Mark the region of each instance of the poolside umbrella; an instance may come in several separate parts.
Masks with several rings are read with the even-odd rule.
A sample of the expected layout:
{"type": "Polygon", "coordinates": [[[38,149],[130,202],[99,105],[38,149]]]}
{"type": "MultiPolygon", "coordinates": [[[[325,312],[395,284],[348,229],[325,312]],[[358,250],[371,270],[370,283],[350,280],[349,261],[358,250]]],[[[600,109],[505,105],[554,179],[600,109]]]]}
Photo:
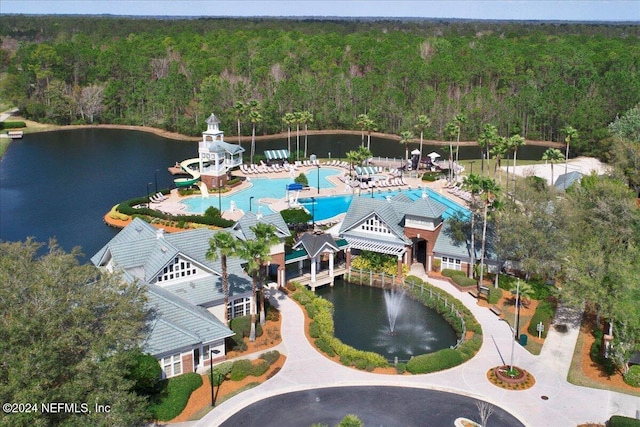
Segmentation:
{"type": "Polygon", "coordinates": [[[435,162],[435,159],[442,156],[439,154],[435,152],[432,152],[427,155],[429,157],[430,157],[432,162],[435,162]]]}
{"type": "Polygon", "coordinates": [[[359,166],[355,166],[355,170],[357,175],[372,175],[377,173],[377,169],[373,167],[367,166],[362,166],[364,167],[359,166]]]}
{"type": "Polygon", "coordinates": [[[415,150],[411,151],[411,154],[414,155],[420,155],[421,153],[419,149],[413,149],[415,150]]]}

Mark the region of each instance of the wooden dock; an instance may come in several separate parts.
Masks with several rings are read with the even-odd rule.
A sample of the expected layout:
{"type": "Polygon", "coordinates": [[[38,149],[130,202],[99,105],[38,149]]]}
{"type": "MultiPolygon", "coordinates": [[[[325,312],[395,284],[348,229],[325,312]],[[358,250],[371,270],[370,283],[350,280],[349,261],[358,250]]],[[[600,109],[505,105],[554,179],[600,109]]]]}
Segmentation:
{"type": "Polygon", "coordinates": [[[333,276],[329,276],[329,270],[327,269],[321,271],[316,273],[316,278],[315,282],[311,282],[311,273],[306,273],[299,277],[290,279],[290,280],[295,281],[301,284],[310,287],[312,291],[319,287],[327,285],[333,285],[334,281],[336,277],[344,276],[347,271],[346,267],[342,266],[336,266],[333,271],[333,276]]]}

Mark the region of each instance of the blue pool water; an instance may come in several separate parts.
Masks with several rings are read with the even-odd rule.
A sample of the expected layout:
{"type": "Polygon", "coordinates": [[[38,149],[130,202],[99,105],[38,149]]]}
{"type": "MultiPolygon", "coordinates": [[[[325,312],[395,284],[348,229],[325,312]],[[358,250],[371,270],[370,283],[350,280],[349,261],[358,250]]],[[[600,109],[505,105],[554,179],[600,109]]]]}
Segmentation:
{"type": "MultiPolygon", "coordinates": [[[[286,186],[294,182],[294,178],[300,174],[296,173],[294,177],[283,178],[249,177],[252,187],[230,195],[221,194],[220,197],[215,193],[211,193],[208,198],[193,197],[180,202],[185,205],[185,212],[194,213],[203,213],[207,208],[212,206],[216,208],[220,206],[223,211],[230,209],[231,201],[235,202],[236,207],[246,212],[249,211],[250,204],[252,209],[255,213],[259,209],[264,213],[272,213],[267,204],[258,202],[263,198],[283,199],[286,195],[286,186]],[[250,203],[250,196],[254,197],[250,203]]],[[[310,187],[314,187],[306,192],[309,193],[315,193],[319,178],[320,189],[334,188],[334,185],[326,178],[341,173],[341,170],[322,166],[319,170],[319,177],[317,167],[305,173],[310,187]]]]}
{"type": "MultiPolygon", "coordinates": [[[[300,204],[306,208],[310,213],[314,213],[316,221],[320,221],[334,217],[347,211],[353,197],[371,197],[371,193],[363,193],[360,196],[346,195],[315,198],[315,207],[314,202],[311,198],[303,198],[299,199],[300,204]]],[[[445,219],[452,216],[457,212],[468,214],[468,210],[462,206],[451,200],[426,187],[426,192],[427,196],[445,205],[447,209],[442,216],[445,219]]],[[[411,190],[381,191],[374,191],[373,198],[384,199],[389,196],[392,197],[400,193],[404,194],[414,201],[422,197],[422,189],[413,189],[411,190]]]]}

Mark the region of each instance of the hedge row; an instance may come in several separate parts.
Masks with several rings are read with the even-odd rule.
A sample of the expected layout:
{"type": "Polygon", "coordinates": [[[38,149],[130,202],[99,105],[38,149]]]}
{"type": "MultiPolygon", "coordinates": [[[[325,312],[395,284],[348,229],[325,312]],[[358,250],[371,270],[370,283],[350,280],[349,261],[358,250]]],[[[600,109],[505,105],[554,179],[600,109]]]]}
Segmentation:
{"type": "Polygon", "coordinates": [[[185,407],[192,392],[199,388],[203,383],[202,377],[199,374],[191,372],[166,380],[166,393],[159,402],[151,402],[150,409],[154,419],[162,421],[167,421],[172,419],[179,415],[185,407]]]}
{"type": "Polygon", "coordinates": [[[446,292],[426,282],[415,276],[410,276],[404,281],[408,285],[407,290],[412,297],[426,306],[436,311],[446,319],[456,331],[459,336],[462,332],[462,328],[460,324],[460,320],[452,313],[450,308],[453,307],[458,311],[464,320],[466,330],[481,335],[482,331],[480,325],[472,314],[462,302],[446,292]],[[447,305],[443,304],[445,299],[447,300],[447,305]],[[430,291],[433,298],[429,297],[430,291]]]}
{"type": "Polygon", "coordinates": [[[387,360],[382,356],[376,353],[358,350],[341,342],[334,334],[333,311],[333,304],[327,300],[319,297],[302,285],[297,284],[295,293],[292,297],[305,307],[308,315],[312,320],[309,329],[310,336],[316,339],[315,343],[317,347],[331,357],[338,355],[342,364],[370,371],[377,367],[384,367],[388,366],[387,360]]]}
{"type": "Polygon", "coordinates": [[[614,415],[609,419],[608,426],[611,427],[640,427],[640,419],[636,419],[622,416],[614,415]]]}
{"type": "MultiPolygon", "coordinates": [[[[232,226],[234,222],[223,218],[219,216],[213,216],[208,214],[202,215],[174,215],[168,214],[152,209],[144,207],[135,208],[134,206],[146,204],[148,199],[144,197],[127,200],[121,203],[117,206],[117,211],[122,214],[131,216],[136,215],[146,216],[160,219],[168,221],[185,222],[189,222],[214,226],[224,228],[232,226]]],[[[163,195],[167,193],[167,191],[163,191],[163,195]]]]}
{"type": "Polygon", "coordinates": [[[24,128],[26,127],[26,123],[22,121],[3,121],[5,122],[0,122],[0,130],[7,129],[11,129],[24,128]]]}

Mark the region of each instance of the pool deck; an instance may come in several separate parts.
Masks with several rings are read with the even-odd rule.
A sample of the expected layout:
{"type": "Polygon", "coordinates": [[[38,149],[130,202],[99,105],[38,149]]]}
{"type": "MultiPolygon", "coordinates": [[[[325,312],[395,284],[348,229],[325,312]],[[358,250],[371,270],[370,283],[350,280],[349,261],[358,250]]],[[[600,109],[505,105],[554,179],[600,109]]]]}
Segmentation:
{"type": "MultiPolygon", "coordinates": [[[[351,187],[340,180],[339,176],[345,176],[349,175],[349,170],[338,166],[332,166],[321,164],[321,167],[334,169],[339,173],[326,177],[335,187],[320,189],[319,196],[312,185],[309,190],[301,192],[300,197],[318,197],[355,194],[368,194],[369,190],[363,190],[351,187]]],[[[462,206],[466,206],[468,202],[446,191],[446,180],[440,180],[433,182],[422,181],[415,172],[403,174],[405,185],[392,187],[391,190],[417,189],[425,186],[452,200],[462,206]]],[[[181,202],[189,198],[202,197],[198,194],[187,196],[180,196],[177,189],[173,189],[167,199],[157,203],[151,203],[150,207],[159,211],[174,215],[187,214],[185,207],[181,202]]],[[[251,187],[251,179],[258,178],[290,178],[292,173],[284,171],[255,174],[246,174],[239,170],[234,170],[233,175],[247,178],[239,185],[232,188],[225,196],[234,194],[251,187]]],[[[270,209],[277,212],[291,207],[286,199],[261,198],[257,201],[268,204],[270,209]]],[[[226,210],[222,215],[225,219],[237,220],[245,214],[241,208],[234,211],[226,210]]],[[[308,174],[311,170],[316,170],[316,166],[298,166],[295,175],[302,173],[308,174]]],[[[320,223],[334,223],[341,220],[344,214],[340,214],[328,220],[320,221],[320,223]]],[[[385,172],[380,174],[392,178],[391,174],[385,172]]],[[[378,193],[379,189],[373,188],[374,194],[378,193]]]]}

